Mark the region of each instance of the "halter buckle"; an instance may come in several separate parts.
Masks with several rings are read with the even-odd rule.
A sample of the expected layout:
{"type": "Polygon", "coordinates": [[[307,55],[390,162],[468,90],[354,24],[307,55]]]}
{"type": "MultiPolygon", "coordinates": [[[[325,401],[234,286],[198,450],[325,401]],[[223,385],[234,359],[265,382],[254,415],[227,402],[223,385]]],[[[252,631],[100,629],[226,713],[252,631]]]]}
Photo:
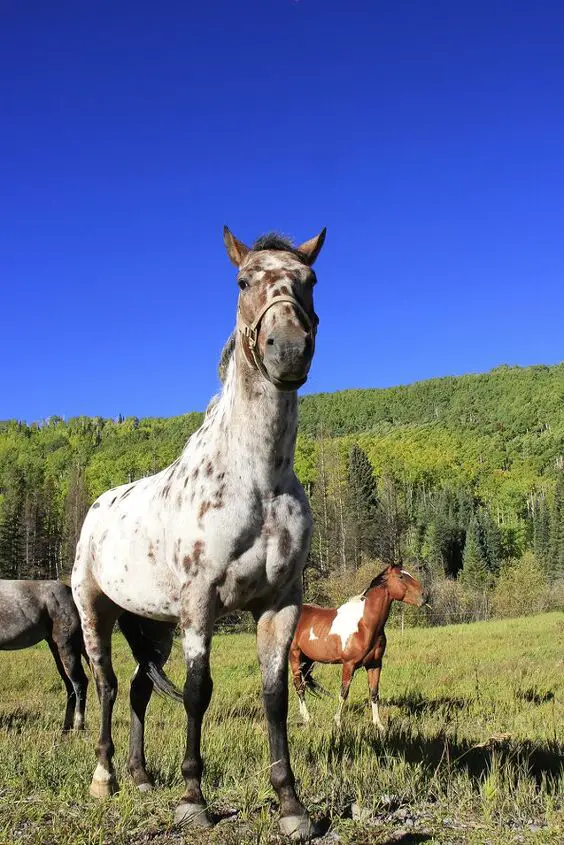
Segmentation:
{"type": "Polygon", "coordinates": [[[256,347],[257,341],[257,328],[252,328],[246,324],[244,324],[243,329],[243,335],[247,338],[249,347],[252,351],[256,347]]]}

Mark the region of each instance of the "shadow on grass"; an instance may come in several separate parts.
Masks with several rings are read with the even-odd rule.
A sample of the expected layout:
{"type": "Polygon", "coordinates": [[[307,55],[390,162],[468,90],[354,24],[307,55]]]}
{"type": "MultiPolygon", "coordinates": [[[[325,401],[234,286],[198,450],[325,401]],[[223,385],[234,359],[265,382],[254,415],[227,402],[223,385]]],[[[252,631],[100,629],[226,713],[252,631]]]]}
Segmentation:
{"type": "MultiPolygon", "coordinates": [[[[368,739],[376,755],[389,754],[404,758],[408,763],[421,764],[432,772],[445,768],[449,771],[466,771],[473,778],[479,780],[490,771],[495,757],[496,764],[505,768],[508,775],[514,772],[517,778],[524,771],[540,786],[545,779],[547,792],[554,792],[559,789],[558,778],[564,774],[564,746],[556,742],[535,743],[528,741],[517,742],[503,735],[493,736],[484,743],[473,743],[468,740],[460,740],[442,731],[431,737],[412,736],[409,731],[394,729],[392,726],[384,738],[375,736],[368,739]]],[[[337,736],[329,754],[336,762],[350,751],[350,741],[346,732],[337,736]]]]}
{"type": "Polygon", "coordinates": [[[418,845],[418,843],[426,842],[432,839],[432,836],[428,834],[418,833],[404,833],[386,840],[381,843],[381,845],[407,845],[418,845]]]}
{"type": "Polygon", "coordinates": [[[442,711],[447,715],[452,712],[464,710],[468,705],[468,701],[462,698],[442,697],[429,699],[425,698],[419,693],[413,692],[402,696],[394,697],[382,702],[384,706],[396,706],[407,711],[410,714],[415,715],[423,713],[430,713],[438,711],[442,711]]]}
{"type": "Polygon", "coordinates": [[[554,694],[552,691],[540,692],[535,688],[531,688],[526,690],[516,690],[516,697],[526,702],[538,705],[550,701],[554,700],[554,694]]]}
{"type": "Polygon", "coordinates": [[[19,734],[29,726],[36,726],[41,714],[34,710],[27,710],[21,707],[17,707],[11,712],[0,713],[0,730],[4,730],[11,733],[19,734]]]}

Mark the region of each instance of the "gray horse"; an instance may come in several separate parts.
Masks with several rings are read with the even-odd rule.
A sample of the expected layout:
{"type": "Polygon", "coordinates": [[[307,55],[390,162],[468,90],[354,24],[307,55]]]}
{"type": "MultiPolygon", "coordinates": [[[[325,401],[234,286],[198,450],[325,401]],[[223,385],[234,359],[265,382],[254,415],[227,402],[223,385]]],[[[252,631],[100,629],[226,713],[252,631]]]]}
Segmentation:
{"type": "Polygon", "coordinates": [[[70,587],[58,581],[0,580],[0,650],[15,650],[29,647],[46,640],[66,689],[67,699],[63,731],[83,729],[88,679],[81,664],[81,656],[85,655],[80,620],[73,599],[70,587]]]}

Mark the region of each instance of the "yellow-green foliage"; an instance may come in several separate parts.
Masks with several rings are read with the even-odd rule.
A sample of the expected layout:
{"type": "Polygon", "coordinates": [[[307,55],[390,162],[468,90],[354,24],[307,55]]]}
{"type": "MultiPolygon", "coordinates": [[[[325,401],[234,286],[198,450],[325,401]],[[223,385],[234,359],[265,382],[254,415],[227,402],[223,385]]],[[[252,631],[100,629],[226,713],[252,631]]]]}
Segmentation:
{"type": "MultiPolygon", "coordinates": [[[[339,667],[316,667],[316,677],[332,696],[308,701],[313,723],[307,730],[300,724],[295,694],[291,694],[289,723],[291,750],[300,793],[315,818],[328,817],[343,843],[427,842],[455,843],[556,843],[562,841],[562,792],[557,780],[564,729],[564,616],[554,613],[534,617],[436,629],[391,630],[381,681],[382,715],[389,729],[381,739],[370,724],[365,673],[355,677],[339,733],[333,722],[340,680],[339,667]],[[350,803],[359,802],[372,819],[371,823],[350,821],[350,803]],[[413,825],[406,828],[406,813],[413,825]]],[[[112,799],[98,804],[86,794],[93,770],[98,707],[90,688],[85,735],[60,738],[63,704],[62,688],[46,646],[0,655],[0,845],[121,845],[201,843],[220,845],[278,842],[276,810],[268,780],[268,754],[253,634],[215,636],[212,662],[215,690],[204,728],[205,788],[216,812],[239,811],[235,821],[222,821],[211,834],[182,834],[170,828],[174,806],[182,792],[180,765],[184,742],[184,714],[179,704],[154,698],[147,714],[147,757],[158,787],[149,797],[135,792],[125,769],[128,723],[127,686],[134,665],[120,636],[114,636],[115,665],[121,687],[115,711],[116,766],[123,790],[112,799]]],[[[175,647],[168,669],[175,682],[182,682],[181,650],[175,647]]]]}
{"type": "Polygon", "coordinates": [[[526,553],[522,558],[504,567],[496,584],[493,597],[493,608],[496,615],[503,617],[509,617],[541,612],[550,606],[556,606],[557,600],[553,594],[555,589],[560,590],[560,584],[552,585],[547,584],[545,571],[536,561],[534,555],[526,553]]]}

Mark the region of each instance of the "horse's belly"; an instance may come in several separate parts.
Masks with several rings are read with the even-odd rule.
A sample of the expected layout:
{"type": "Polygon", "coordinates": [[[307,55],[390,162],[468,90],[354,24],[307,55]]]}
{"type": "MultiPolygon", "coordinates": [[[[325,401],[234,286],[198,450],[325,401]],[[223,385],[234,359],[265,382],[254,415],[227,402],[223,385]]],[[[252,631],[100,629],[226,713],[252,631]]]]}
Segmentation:
{"type": "Polygon", "coordinates": [[[116,604],[123,609],[140,616],[160,621],[166,621],[175,622],[179,617],[179,587],[173,583],[172,573],[161,573],[154,571],[158,568],[153,563],[148,566],[141,563],[130,563],[127,570],[114,575],[111,570],[100,569],[97,576],[97,580],[104,593],[116,604]]]}
{"type": "Polygon", "coordinates": [[[46,631],[42,629],[32,628],[31,629],[14,632],[7,636],[5,635],[0,638],[0,650],[18,650],[33,646],[45,639],[46,631]]]}

